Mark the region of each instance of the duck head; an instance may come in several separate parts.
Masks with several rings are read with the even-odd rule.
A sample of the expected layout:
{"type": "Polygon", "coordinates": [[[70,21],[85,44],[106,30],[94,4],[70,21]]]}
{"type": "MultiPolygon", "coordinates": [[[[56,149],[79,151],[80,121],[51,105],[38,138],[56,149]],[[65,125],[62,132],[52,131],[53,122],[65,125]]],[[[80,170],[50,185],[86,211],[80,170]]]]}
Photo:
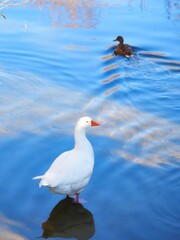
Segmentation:
{"type": "Polygon", "coordinates": [[[119,41],[122,45],[124,41],[124,40],[122,36],[118,36],[117,38],[112,41],[119,41]]]}

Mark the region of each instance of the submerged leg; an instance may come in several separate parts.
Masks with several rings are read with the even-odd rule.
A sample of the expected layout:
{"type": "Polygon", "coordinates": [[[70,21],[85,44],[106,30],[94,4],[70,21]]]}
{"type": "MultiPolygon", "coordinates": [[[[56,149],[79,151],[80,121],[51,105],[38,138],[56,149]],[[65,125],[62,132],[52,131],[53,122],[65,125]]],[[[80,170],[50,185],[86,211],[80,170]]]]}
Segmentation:
{"type": "Polygon", "coordinates": [[[79,203],[79,193],[76,193],[76,199],[75,203],[79,203]]]}

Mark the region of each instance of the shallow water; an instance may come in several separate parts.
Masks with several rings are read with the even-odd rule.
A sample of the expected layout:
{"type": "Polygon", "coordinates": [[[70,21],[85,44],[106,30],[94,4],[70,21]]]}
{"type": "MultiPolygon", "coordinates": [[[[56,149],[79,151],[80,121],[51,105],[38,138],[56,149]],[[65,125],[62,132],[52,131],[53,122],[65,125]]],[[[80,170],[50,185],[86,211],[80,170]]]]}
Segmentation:
{"type": "Polygon", "coordinates": [[[62,239],[69,238],[73,239],[154,240],[178,240],[180,236],[180,196],[179,151],[180,137],[180,91],[179,28],[180,4],[178,0],[166,1],[120,1],[116,0],[94,1],[83,0],[75,1],[33,1],[22,6],[10,7],[3,12],[7,19],[0,18],[0,123],[1,181],[0,185],[1,193],[0,204],[1,208],[0,219],[0,239],[34,239],[39,236],[62,239]],[[89,131],[88,136],[94,148],[95,154],[95,168],[90,182],[80,196],[87,201],[84,205],[73,206],[71,199],[63,200],[64,196],[53,195],[45,188],[38,189],[38,182],[32,181],[32,177],[44,173],[52,162],[60,153],[74,147],[73,132],[76,119],[87,114],[101,123],[101,127],[89,131]],[[126,42],[133,46],[134,55],[130,58],[112,55],[116,44],[112,40],[121,34],[126,42]]]}

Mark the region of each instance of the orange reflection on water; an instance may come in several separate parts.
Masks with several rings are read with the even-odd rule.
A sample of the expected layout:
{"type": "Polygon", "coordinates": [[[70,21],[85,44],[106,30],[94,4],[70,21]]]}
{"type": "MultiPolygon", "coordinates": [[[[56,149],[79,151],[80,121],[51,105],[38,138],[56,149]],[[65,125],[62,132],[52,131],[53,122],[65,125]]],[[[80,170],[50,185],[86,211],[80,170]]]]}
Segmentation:
{"type": "Polygon", "coordinates": [[[116,74],[102,81],[103,83],[107,83],[119,78],[120,76],[120,74],[116,74]]]}
{"type": "Polygon", "coordinates": [[[119,90],[120,88],[120,86],[117,86],[109,90],[104,93],[105,95],[109,95],[119,90]]]}
{"type": "Polygon", "coordinates": [[[103,69],[103,71],[107,71],[112,69],[120,65],[118,63],[114,63],[114,64],[108,66],[103,69]]]}

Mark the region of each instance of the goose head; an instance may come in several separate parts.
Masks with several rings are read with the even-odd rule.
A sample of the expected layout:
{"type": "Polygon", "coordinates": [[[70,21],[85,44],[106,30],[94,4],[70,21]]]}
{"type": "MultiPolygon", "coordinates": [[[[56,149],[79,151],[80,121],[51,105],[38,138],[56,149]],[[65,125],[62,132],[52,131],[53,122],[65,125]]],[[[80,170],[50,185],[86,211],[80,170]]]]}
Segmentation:
{"type": "Polygon", "coordinates": [[[100,126],[100,124],[89,117],[83,117],[79,119],[77,123],[76,127],[80,129],[87,129],[91,127],[98,126],[100,126]]]}

